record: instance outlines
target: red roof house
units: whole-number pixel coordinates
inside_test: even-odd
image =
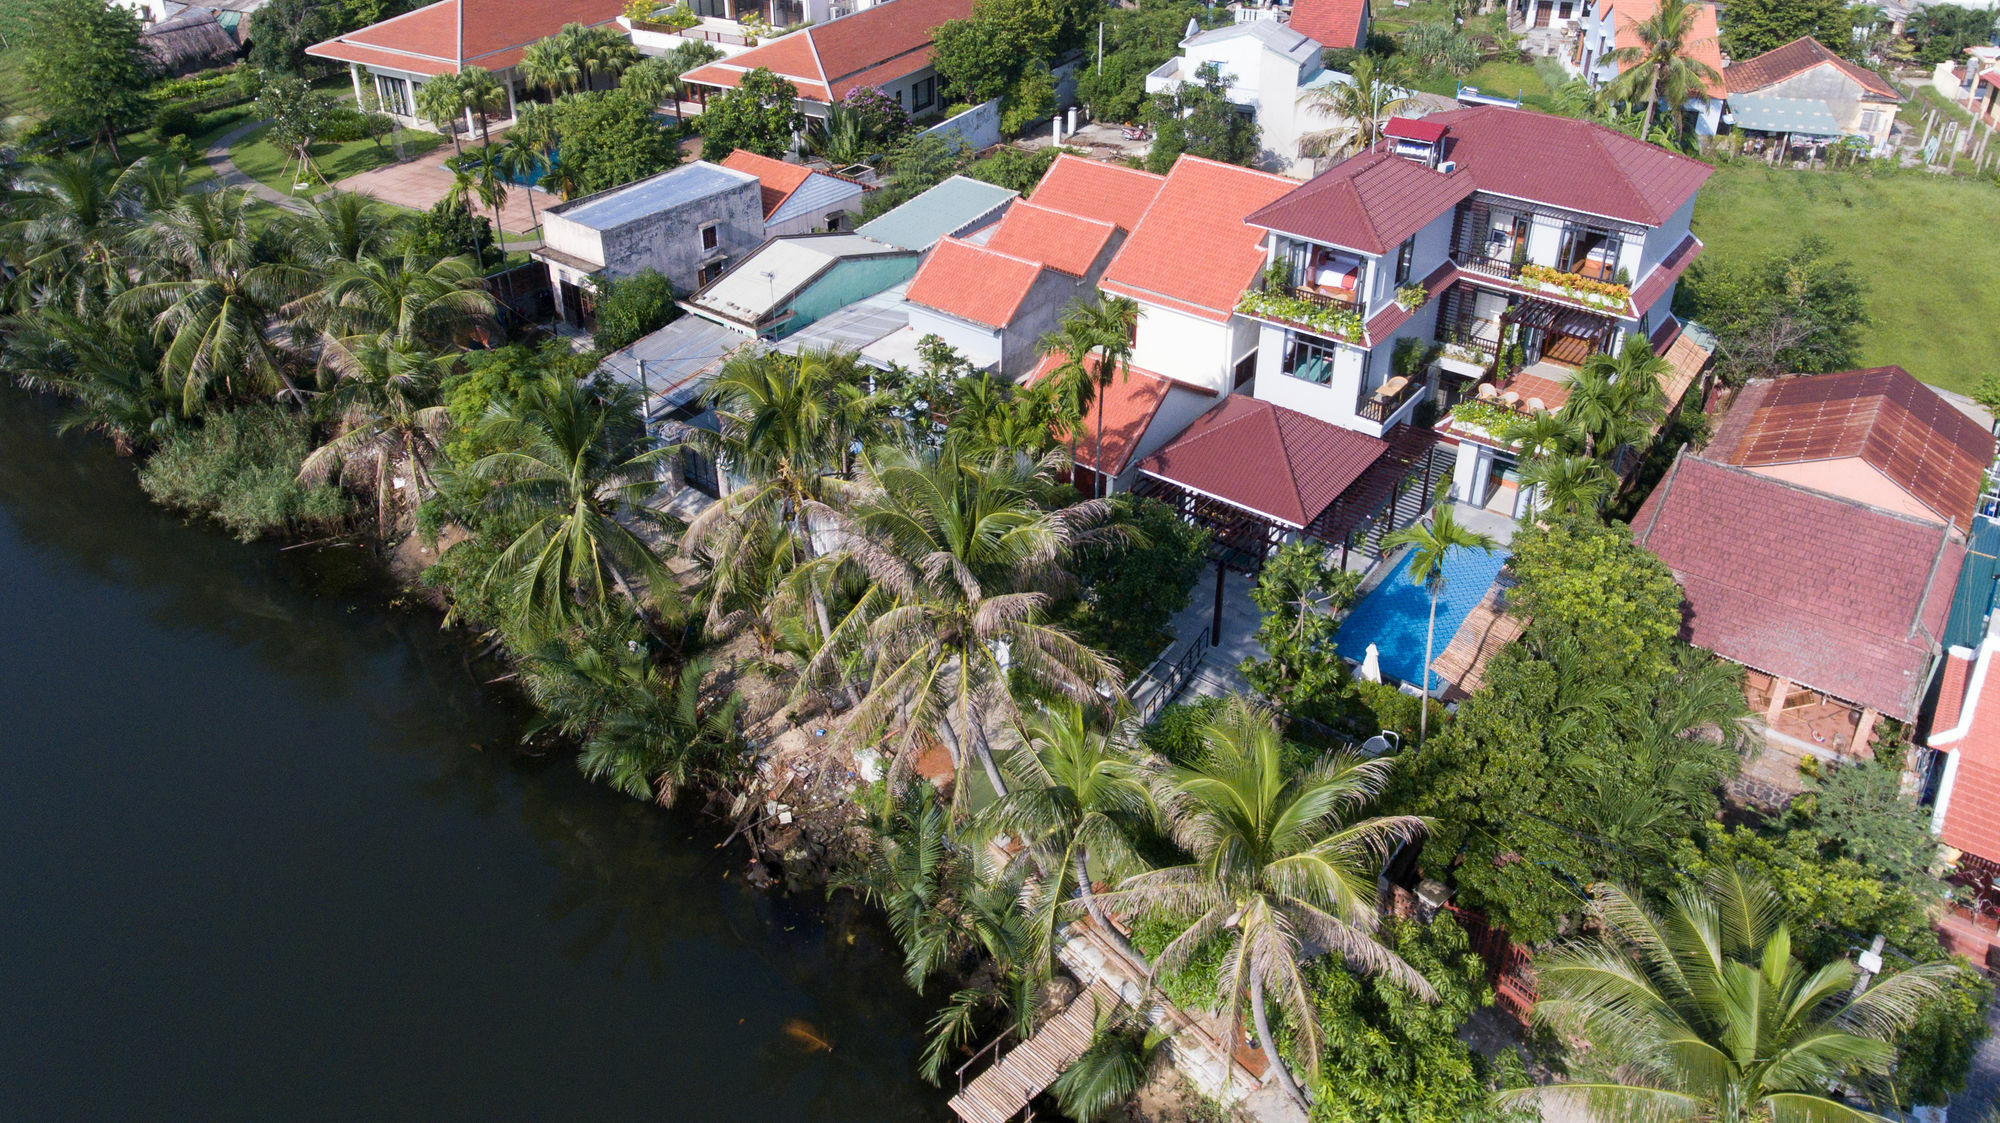
[[[1313,523],[1355,482],[1390,451],[1386,442],[1247,395],[1231,394],[1195,421],[1161,451],[1141,461],[1140,471],[1199,496],[1218,500],[1298,531]]]
[[[1073,446],[1076,463],[1086,476],[1098,468],[1100,432],[1104,470],[1117,484],[1125,483],[1137,461],[1151,455],[1215,402],[1217,393],[1127,365],[1096,397],[1073,434],[1060,425],[1056,430],[1057,439]],[[1064,361],[1061,355],[1045,356],[1026,381],[1033,384],[1050,375]],[[1084,360],[1084,369],[1095,374],[1098,359],[1094,354]]]
[[[1288,22],[1293,30],[1315,40],[1325,49],[1362,48],[1366,42],[1370,17],[1369,0],[1295,0]]]
[[[851,179],[765,156],[738,148],[721,161],[721,165],[759,178],[766,234],[770,237],[844,227],[843,215],[859,214],[866,188]]]
[[[1853,745],[1864,746],[1877,714],[1914,722],[1926,690],[1965,549],[1940,525],[1683,453],[1632,521],[1635,540],[1667,563],[1687,598],[1682,636],[1690,643],[1778,680],[1769,713],[1777,711],[1796,685],[1860,709]]]
[[[1100,287],[1109,292],[1209,321],[1227,322],[1240,297],[1264,267],[1263,230],[1245,223],[1249,215],[1300,186],[1296,180],[1183,154],[1176,162],[1149,207],[1106,271]]]
[[[878,87],[915,113],[936,106],[936,82],[931,65],[933,28],[947,21],[971,16],[973,0],[890,0],[851,15],[819,23],[750,50],[688,71],[683,77],[705,97],[708,91],[734,89],[744,74],[762,67],[793,83],[802,102],[829,105],[856,89]]]
[[[1101,162],[1065,153],[1058,157],[1033,190],[1032,197],[1037,206],[1107,222],[1128,233],[1134,229],[1158,195],[1166,177],[1133,168]]]
[[[1927,745],[1947,754],[1933,809],[1932,829],[1947,846],[2000,866],[2000,676],[1993,673],[1994,656],[2000,652],[2000,636],[1990,632],[1976,650],[1957,646],[1949,650],[1943,671],[1938,704]]]
[[[613,23],[623,8],[619,0],[558,0],[529,4],[505,0],[442,0],[308,47],[309,56],[344,62],[376,73],[387,72],[417,78],[456,73],[470,65],[498,72],[516,65],[527,45],[554,34],[569,22],[594,26]],[[398,110],[392,96],[384,94],[384,107],[407,116],[411,105]]]

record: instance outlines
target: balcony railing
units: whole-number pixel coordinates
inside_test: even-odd
[[[1424,391],[1426,384],[1424,379],[1398,376],[1391,379],[1360,403],[1357,413],[1361,418],[1378,423],[1385,422],[1410,400]]]
[[[1340,310],[1359,310],[1360,306],[1355,294],[1333,292],[1308,286],[1299,285],[1290,287],[1290,293],[1294,298],[1319,307]]]
[[[1487,254],[1478,250],[1466,250],[1453,253],[1453,260],[1460,268],[1510,281],[1517,280],[1525,263],[1517,264],[1511,258]]]

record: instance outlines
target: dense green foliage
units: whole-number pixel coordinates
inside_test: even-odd
[[[651,106],[615,91],[569,95],[554,102],[555,139],[561,150],[561,170],[571,179],[570,196],[581,196],[605,190],[673,168],[682,160],[673,132],[652,115]]]
[[[1697,262],[1678,291],[1676,304],[1717,334],[1717,366],[1732,382],[1791,373],[1822,373],[1855,367],[1864,329],[1869,325],[1867,288],[1849,263],[1833,256],[1832,245],[1818,234],[1804,236],[1792,250],[1752,259],[1739,258],[1719,263]]]
[[[1260,130],[1254,119],[1238,112],[1227,98],[1224,79],[1211,64],[1200,76],[1199,83],[1181,83],[1176,89],[1154,95],[1146,110],[1146,118],[1155,133],[1146,161],[1147,170],[1165,174],[1182,153],[1226,163],[1249,165],[1260,152]]]
[[[804,116],[796,107],[797,89],[788,81],[761,67],[744,74],[735,88],[712,100],[698,121],[703,138],[702,159],[717,163],[738,147],[768,157],[783,157],[804,127]]]
[[[1094,60],[1078,74],[1077,95],[1096,121],[1135,122],[1149,100],[1144,85],[1145,75],[1178,54],[1190,19],[1203,28],[1219,26],[1229,21],[1226,12],[1187,0],[1143,0],[1135,6],[1114,6],[1104,13],[1104,54],[1101,69]]]
[[[1803,37],[1812,37],[1836,52],[1848,55],[1854,48],[1854,11],[1842,0],[1736,0],[1731,6],[1723,28],[1722,45],[1732,59],[1747,60]]]
[[[596,349],[602,352],[616,351],[661,328],[679,314],[669,279],[650,268],[624,278],[597,282],[597,324],[593,339]]]
[[[297,482],[298,467],[312,447],[308,422],[296,413],[271,406],[257,405],[211,415],[203,425],[171,435],[140,471],[140,483],[150,496],[167,505],[212,517],[245,541],[267,534],[336,524],[347,512],[347,503],[337,490],[325,485],[306,487]]]
[[[251,44],[245,60],[250,66],[272,74],[302,75],[312,64],[305,52],[307,47],[330,38],[344,30],[336,25],[336,9],[317,0],[271,0],[268,4],[252,13],[247,21],[245,36]]]
[[[1072,573],[1083,594],[1062,621],[1083,641],[1117,661],[1129,673],[1136,673],[1157,656],[1171,637],[1166,631],[1174,616],[1189,603],[1191,588],[1203,571],[1209,538],[1207,529],[1183,520],[1165,504],[1120,493],[1113,498],[1114,519],[1134,529],[1135,536],[1078,559]]]
[[[117,135],[139,120],[147,107],[144,92],[152,72],[152,61],[140,45],[140,20],[135,11],[100,0],[36,0],[11,46],[23,52],[22,75],[53,127],[72,131],[77,136],[104,140],[117,158]]]

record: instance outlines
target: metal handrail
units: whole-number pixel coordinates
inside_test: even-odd
[[[1140,708],[1138,716],[1142,725],[1149,722],[1183,690],[1202,662],[1208,646],[1208,636],[1205,630],[1188,643],[1163,676],[1154,676],[1150,668],[1145,677],[1152,677],[1160,685],[1147,698]]]
[[[1009,1024],[990,1042],[975,1053],[956,1070],[961,1094],[965,1089],[965,1072],[985,1054],[994,1050],[1003,1042],[1015,1034],[1015,1025]]]

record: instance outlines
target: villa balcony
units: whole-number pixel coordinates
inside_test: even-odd
[[[1366,420],[1378,423],[1385,423],[1413,398],[1422,395],[1427,385],[1426,379],[1397,376],[1391,378],[1371,394],[1364,396],[1357,407],[1357,415]]]

